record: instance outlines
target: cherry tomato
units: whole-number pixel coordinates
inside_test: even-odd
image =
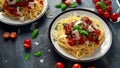
[[[100,2],[100,0],[93,0],[94,4],[97,4],[95,3]]]
[[[29,49],[31,46],[31,40],[29,39],[25,39],[24,42],[24,47],[25,49]]]
[[[95,66],[91,66],[88,68],[97,68]]]
[[[15,32],[11,32],[10,34],[10,38],[15,39],[17,37],[17,33]]]
[[[110,17],[110,13],[106,11],[103,16],[105,17],[103,18],[109,18]]]
[[[74,64],[73,64],[72,68],[82,68],[80,64],[76,63]]]
[[[100,9],[100,6],[97,4],[95,4],[95,8],[98,9]]]
[[[10,33],[8,32],[4,32],[3,34],[3,38],[6,39],[8,39],[10,37]]]
[[[112,21],[115,22],[118,20],[119,14],[117,13],[113,13],[110,18],[111,18]]]
[[[105,5],[108,6],[112,5],[112,1],[110,0],[106,1],[105,0]]]
[[[71,1],[70,3],[70,0],[62,0],[63,3],[67,5],[70,5]]]
[[[113,11],[112,10],[112,7],[111,6],[107,6],[107,7],[106,11],[109,12]]]
[[[64,68],[64,64],[61,62],[57,62],[54,67],[55,68]]]
[[[81,3],[81,0],[76,0],[77,3]]]
[[[104,10],[102,9],[98,9],[98,13],[99,15],[103,15],[104,14]]]

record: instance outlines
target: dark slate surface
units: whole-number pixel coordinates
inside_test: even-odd
[[[71,68],[74,63],[77,63],[69,60],[67,60],[62,57],[56,53],[52,47],[52,45],[49,40],[48,37],[48,32],[49,26],[51,22],[54,19],[48,19],[45,14],[42,18],[37,21],[38,22],[39,22],[36,27],[37,28],[39,29],[39,34],[37,38],[33,40],[32,41],[32,47],[30,51],[29,50],[30,55],[30,59],[27,61],[24,60],[24,56],[25,50],[23,46],[23,43],[24,39],[29,38],[31,38],[31,33],[32,31],[30,30],[31,24],[25,25],[26,26],[21,26],[17,27],[8,25],[1,23],[0,24],[0,68],[53,68],[55,63],[59,61],[63,62],[65,64],[65,68]],[[107,20],[110,25],[111,25],[113,32],[114,37],[112,45],[110,49],[107,53],[106,55],[99,59],[95,61],[91,62],[83,63],[79,63],[81,64],[83,68],[86,68],[92,65],[97,67],[98,68],[120,68],[120,34],[120,23],[115,24],[110,22]],[[3,32],[5,32],[6,31],[10,31],[8,32],[15,31],[19,33],[17,39],[15,41],[11,40],[5,41],[2,37]],[[60,0],[48,0],[49,2],[49,7],[48,9],[54,17],[58,15],[58,14],[62,12],[58,9],[54,8],[54,6],[55,4],[60,2]],[[83,7],[89,8],[93,8],[94,6],[92,2],[92,0],[82,0],[82,3],[76,8],[85,8]],[[42,52],[42,56],[41,57],[37,57],[33,56],[33,53],[36,51],[40,51]],[[116,0],[113,0],[113,5],[112,3],[113,9],[113,11],[116,11],[118,7],[116,3]],[[34,44],[36,41],[40,43],[39,44],[38,46]],[[39,61],[42,59],[44,59],[44,62],[42,63]],[[18,30],[20,30],[20,34],[19,32]],[[48,51],[51,50],[51,52]]]

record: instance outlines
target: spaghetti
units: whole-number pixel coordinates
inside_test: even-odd
[[[55,30],[52,31],[52,34],[55,40],[57,40],[57,42],[61,48],[67,52],[68,53],[79,59],[80,58],[91,55],[101,44],[104,40],[105,36],[104,38],[104,32],[101,26],[99,21],[93,18],[89,18],[86,16],[81,16],[77,17],[75,16],[71,16],[65,19],[63,19],[57,22],[57,25],[55,26]]]
[[[9,16],[10,18],[15,19],[22,21],[29,19],[33,19],[39,15],[37,14],[40,14],[44,6],[43,1],[45,0],[0,0],[1,4],[2,3],[1,7],[2,9],[3,15]]]

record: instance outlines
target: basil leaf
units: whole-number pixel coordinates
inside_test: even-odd
[[[83,35],[88,36],[88,32],[84,30],[82,30],[79,32]]]
[[[91,47],[93,45],[90,43],[89,42],[88,47]]]
[[[63,11],[66,10],[67,6],[66,4],[62,4],[61,7],[62,12]]]
[[[29,60],[30,56],[28,53],[25,53],[24,55],[24,59],[27,60]]]
[[[34,29],[32,33],[32,39],[36,38],[38,36],[39,30],[38,29]]]
[[[42,55],[41,52],[38,51],[34,53],[34,56],[38,57]]]
[[[104,2],[97,2],[98,5],[105,10],[107,7]]]
[[[21,0],[16,0],[16,2],[21,2]]]
[[[61,8],[62,4],[60,3],[58,4],[56,4],[55,7],[57,8]]]
[[[0,8],[0,12],[4,9]]]
[[[70,7],[73,8],[77,7],[77,3],[75,2],[74,2],[70,4]]]
[[[61,24],[64,26],[66,26],[66,23]]]
[[[55,27],[55,30],[57,30],[58,26],[57,24]]]
[[[56,42],[57,40],[53,38],[53,41]]]

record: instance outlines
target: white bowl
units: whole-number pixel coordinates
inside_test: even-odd
[[[105,55],[110,48],[112,43],[112,38],[113,38],[111,29],[107,26],[109,26],[108,22],[107,22],[101,17],[96,13],[92,11],[84,9],[71,9],[73,10],[69,10],[62,13],[55,17],[55,18],[52,22],[49,29],[49,36],[50,40],[53,45],[54,48],[56,52],[65,58],[73,61],[78,61],[82,62],[91,61],[98,59]],[[102,24],[103,30],[105,33],[105,40],[100,46],[92,55],[85,57],[84,57],[80,59],[78,59],[64,51],[58,44],[57,42],[54,42],[53,37],[51,33],[51,32],[56,29],[54,29],[57,23],[57,21],[61,20],[62,19],[66,18],[71,14],[75,16],[78,15],[76,16],[81,15],[87,15],[88,17],[92,17],[100,21],[101,26]]]
[[[43,4],[44,2],[44,7],[42,11],[37,17],[32,20],[29,19],[25,21],[14,20],[6,16],[2,15],[2,12],[0,12],[0,21],[6,24],[17,26],[28,24],[33,22],[37,20],[44,15],[48,7],[48,1],[46,0],[42,0],[44,1]]]

